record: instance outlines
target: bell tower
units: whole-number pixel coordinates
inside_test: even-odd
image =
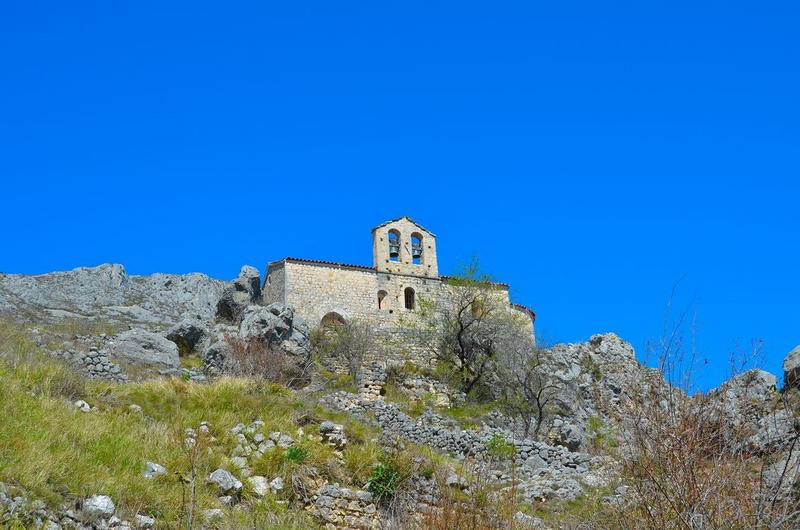
[[[372,229],[373,247],[373,264],[378,272],[384,272],[431,278],[439,278],[436,250],[436,236],[408,217],[404,216],[384,223]]]

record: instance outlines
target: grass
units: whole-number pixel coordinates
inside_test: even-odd
[[[341,390],[353,393],[357,393],[357,387],[352,377],[348,374],[343,374],[332,372],[317,362],[314,365],[314,371],[316,375],[320,377],[328,391],[336,391]]]
[[[237,423],[263,419],[265,434],[276,431],[287,433],[296,439],[295,449],[269,452],[253,465],[253,471],[271,478],[279,474],[286,479],[312,465],[321,475],[347,484],[352,470],[360,488],[365,471],[358,468],[376,463],[379,455],[372,441],[376,431],[358,422],[320,409],[315,400],[306,400],[282,386],[241,378],[220,378],[207,385],[172,378],[122,384],[85,380],[66,366],[38,351],[23,329],[11,323],[0,322],[0,414],[9,419],[0,423],[0,481],[22,488],[54,507],[75,498],[101,493],[112,497],[123,515],[143,513],[156,517],[161,528],[183,527],[183,491],[177,475],[189,474],[189,454],[184,448],[184,431],[188,426],[196,429],[202,420],[209,423],[214,440],[196,461],[200,483],[216,466],[234,470],[227,459],[236,442],[228,430]],[[351,441],[345,455],[346,466],[338,463],[331,449],[321,443],[318,437],[298,434],[299,417],[328,418],[342,422]],[[313,528],[306,515],[284,507],[280,513],[254,499],[247,499],[249,516],[258,518],[258,528]],[[197,510],[220,507],[210,487],[198,486]],[[142,476],[147,460],[165,465],[169,474],[150,480]],[[90,413],[80,412],[71,402],[84,398],[94,409]],[[131,403],[143,408],[141,414],[130,410]],[[316,435],[313,424],[304,429]]]
[[[477,428],[480,424],[482,418],[497,406],[491,402],[481,402],[470,400],[458,405],[447,408],[441,408],[437,409],[438,412],[451,418],[457,421],[461,427],[466,429]]]
[[[197,370],[202,369],[204,363],[202,358],[196,355],[188,355],[180,358],[180,365],[182,368],[191,369]]]
[[[207,508],[221,508],[212,488],[203,484],[205,476],[219,466],[236,473],[229,458],[237,440],[228,430],[239,422],[247,424],[257,419],[264,420],[263,434],[279,431],[295,438],[292,448],[270,450],[250,461],[253,474],[284,478],[285,489],[278,497],[254,498],[246,484],[242,503],[236,509],[225,509],[227,518],[216,526],[220,529],[247,528],[301,529],[318,527],[301,507],[293,502],[299,477],[313,477],[361,489],[380,474],[387,494],[402,486],[412,473],[430,477],[445,475],[454,462],[429,448],[406,443],[406,449],[398,454],[386,454],[377,443],[379,430],[346,414],[323,410],[318,403],[319,395],[297,393],[283,386],[245,378],[219,378],[206,385],[174,378],[116,384],[84,379],[65,365],[40,352],[21,326],[0,321],[0,413],[10,420],[0,422],[0,481],[20,488],[55,507],[92,494],[110,494],[125,519],[138,512],[155,517],[159,529],[186,527],[184,493],[179,477],[190,474],[190,456],[184,445],[185,429],[207,421],[211,430],[207,449],[200,452],[196,465],[199,482],[196,514]],[[343,424],[349,443],[340,455],[321,442],[316,427],[324,418]],[[150,480],[141,476],[149,460],[167,467],[168,474]],[[71,404],[79,398],[88,402],[94,410],[82,413]],[[477,411],[468,406],[450,411],[468,418]],[[392,473],[375,472],[379,465]],[[141,412],[131,411],[131,404],[141,407]]]

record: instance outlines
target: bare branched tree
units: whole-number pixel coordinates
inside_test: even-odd
[[[374,325],[360,320],[353,320],[348,322],[338,323],[327,327],[318,333],[315,340],[315,348],[320,354],[342,363],[355,383],[365,360],[369,354],[376,353],[379,346]]]
[[[542,426],[545,422],[547,415],[556,409],[558,397],[563,390],[563,383],[553,375],[546,361],[547,353],[545,349],[536,346],[524,329],[515,329],[511,328],[508,339],[503,341],[503,349],[496,362],[496,385],[498,392],[498,402],[500,409],[508,415],[519,419],[523,426],[523,436],[538,438]]]
[[[462,275],[448,278],[444,296],[439,300],[420,299],[418,329],[423,335],[422,341],[437,360],[452,366],[459,375],[461,389],[466,395],[485,378],[498,352],[498,347],[510,315],[502,309],[496,286],[486,276],[479,273],[477,260],[473,259]]]

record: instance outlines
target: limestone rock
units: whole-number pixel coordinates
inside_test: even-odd
[[[178,367],[180,363],[178,349],[176,344],[157,334],[137,328],[119,334],[114,340],[110,349],[113,354],[132,362],[144,364],[161,365],[172,367]]]
[[[166,469],[162,465],[152,462],[146,462],[146,469],[143,475],[146,478],[152,478],[157,476],[161,476],[166,474]]]
[[[247,480],[253,492],[259,497],[263,497],[269,492],[270,488],[269,483],[265,476],[250,476]]]
[[[224,518],[224,511],[218,508],[214,508],[212,509],[208,509],[204,510],[203,514],[206,523],[212,523],[220,520]]]
[[[248,293],[250,296],[251,301],[257,301],[261,295],[261,280],[260,273],[257,268],[245,264],[241,269],[239,274],[236,280],[234,280],[234,286],[237,290]]]
[[[144,515],[140,514],[136,514],[134,520],[137,529],[150,529],[154,527],[155,523],[155,519],[151,517]]]
[[[216,316],[224,320],[235,323],[240,322],[246,308],[251,304],[255,303],[261,296],[260,275],[259,271],[252,266],[244,265],[240,271],[239,275],[233,283],[232,287],[226,289],[220,298],[216,310]]]
[[[221,495],[230,494],[235,494],[241,491],[243,485],[236,477],[226,470],[221,468],[219,468],[210,474],[207,480],[207,483],[215,485]]]
[[[213,317],[219,297],[229,283],[196,273],[184,275],[168,274],[155,274],[147,276],[130,276],[121,264],[105,264],[95,267],[82,267],[67,271],[61,271],[38,275],[0,274],[0,313],[31,314],[38,320],[60,320],[66,318],[90,318],[113,322],[136,323],[174,323],[188,315],[202,319],[209,319]]]
[[[93,518],[108,518],[113,516],[116,508],[111,498],[106,495],[94,495],[84,501],[82,509],[84,513]]]
[[[320,424],[319,431],[324,442],[337,450],[343,450],[347,444],[347,439],[344,433],[344,425],[336,424],[330,421],[325,421]]]
[[[786,357],[783,362],[784,381],[787,387],[800,387],[800,346],[796,346]]]
[[[306,358],[310,356],[309,328],[303,319],[295,314],[293,309],[278,303],[275,303],[265,307],[259,306],[250,306],[245,310],[239,332],[239,337],[246,341],[252,339],[260,339],[272,344],[279,345],[285,352],[298,357]]]
[[[316,499],[310,507],[310,512],[324,524],[325,528],[348,529],[381,529],[380,521],[376,507],[372,502],[372,495],[368,492],[364,492],[340,487],[336,484],[325,484],[316,491]]]
[[[275,477],[271,482],[270,480],[269,486],[273,493],[276,493],[283,490],[284,488],[284,482],[282,478],[280,477]]]
[[[188,318],[175,325],[166,333],[165,337],[176,344],[180,355],[187,355],[195,352],[197,348],[208,336],[208,331],[203,323],[197,319]]]

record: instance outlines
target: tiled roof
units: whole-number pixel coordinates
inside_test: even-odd
[[[346,268],[370,271],[374,271],[377,270],[373,267],[361,265],[348,264],[330,261],[320,260],[315,260],[302,258],[290,257],[285,258],[271,263],[275,263],[285,261],[290,261],[302,263],[325,265]]]
[[[526,306],[522,304],[512,303],[511,306],[521,311],[528,313],[535,322],[536,317],[536,313],[533,310]]]

